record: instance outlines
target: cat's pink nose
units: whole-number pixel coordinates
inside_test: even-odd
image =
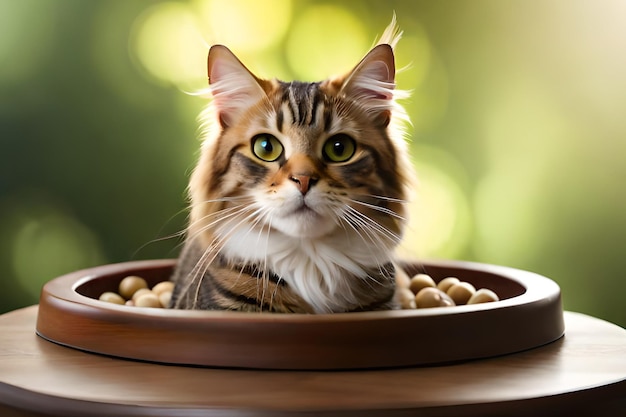
[[[296,185],[302,194],[305,195],[314,184],[318,181],[317,179],[307,175],[293,175],[289,177]]]

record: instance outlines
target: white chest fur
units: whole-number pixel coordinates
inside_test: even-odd
[[[366,270],[379,267],[391,261],[393,246],[390,242],[387,246],[374,245],[353,231],[341,229],[337,229],[331,234],[315,239],[305,239],[289,236],[277,231],[265,230],[232,230],[221,252],[228,258],[240,262],[258,265],[265,269],[269,269],[286,281],[317,313],[329,313],[344,310],[358,305],[358,300],[354,290],[355,286],[354,280],[369,280]]]

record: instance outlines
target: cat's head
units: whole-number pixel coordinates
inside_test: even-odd
[[[208,58],[208,72],[212,101],[204,115],[206,131],[201,158],[189,183],[192,203],[190,238],[197,238],[207,246],[217,244],[236,228],[281,232],[286,236],[315,239],[335,233],[356,233],[366,240],[390,248],[396,245],[403,231],[406,216],[405,205],[412,170],[399,124],[406,116],[396,100],[393,46],[399,37],[394,28],[388,29],[382,40],[348,73],[316,83],[292,82],[260,79],[254,75],[223,45],[212,46]],[[251,232],[251,239],[259,238]]]

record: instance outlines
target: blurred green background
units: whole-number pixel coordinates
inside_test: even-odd
[[[420,178],[420,198],[412,208],[413,220],[402,253],[413,257],[465,259],[531,270],[550,277],[562,287],[565,309],[591,314],[626,327],[625,289],[626,245],[626,2],[617,0],[421,1],[191,0],[185,1],[109,0],[0,0],[0,313],[37,302],[41,284],[57,276],[84,267],[136,259],[175,257],[181,240],[174,236],[186,224],[185,186],[199,149],[196,117],[206,101],[193,93],[206,86],[206,56],[208,44],[225,43],[259,76],[314,81],[351,68],[365,54],[396,12],[404,37],[397,49],[399,88],[412,91],[412,97],[404,103],[412,119],[411,150]]]

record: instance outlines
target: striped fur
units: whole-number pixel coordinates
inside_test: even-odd
[[[393,252],[402,237],[406,214],[405,205],[413,174],[399,124],[407,118],[395,99],[393,46],[399,37],[394,20],[381,40],[349,74],[314,83],[257,79],[225,46],[213,46],[209,54],[209,79],[213,101],[202,116],[205,134],[201,156],[190,181],[191,213],[186,242],[173,278],[176,283],[171,308],[308,313],[327,313],[395,308]],[[259,135],[272,135],[271,145],[264,141],[261,150],[278,150],[270,160],[260,157],[254,144]],[[329,154],[351,148],[354,143],[354,155],[340,162],[333,161]]]

